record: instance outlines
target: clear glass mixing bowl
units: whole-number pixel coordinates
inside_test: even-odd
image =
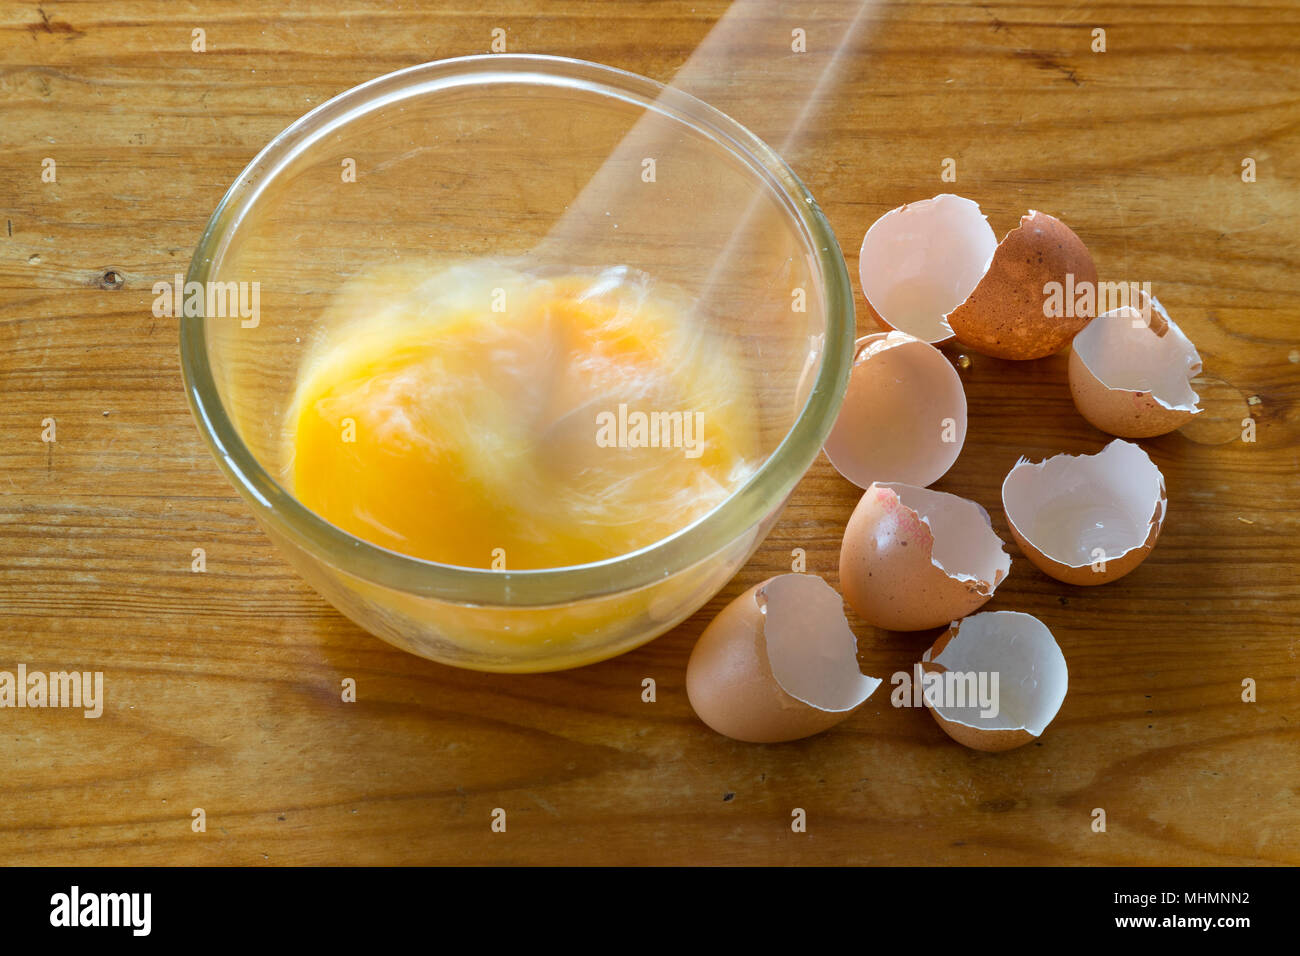
[[[743,126],[685,93],[610,67],[552,56],[490,55],[438,61],[402,70],[351,89],[307,114],[275,138],[246,168],[213,213],[191,262],[187,283],[259,284],[256,322],[235,312],[181,318],[180,343],[184,380],[194,416],[217,461],[289,561],[329,602],[366,630],[415,654],[460,667],[515,672],[554,670],[608,658],[644,643],[685,619],[721,588],[754,551],[823,444],[846,389],[854,338],[853,301],[844,261],[831,229],[808,191],[780,158]],[[546,570],[498,571],[449,566],[398,554],[356,538],[307,509],[283,486],[285,419],[312,334],[333,293],[350,277],[374,265],[433,256],[452,262],[491,256],[548,268],[595,269],[625,264],[687,291],[708,326],[732,340],[752,383],[763,461],[752,477],[712,511],[649,547],[601,562]]]

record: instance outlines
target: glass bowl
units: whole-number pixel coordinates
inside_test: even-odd
[[[359,626],[405,650],[446,664],[489,671],[534,672],[578,666],[623,653],[673,628],[720,590],[755,550],[822,446],[845,394],[854,339],[853,301],[844,261],[831,229],[806,188],[774,152],[741,125],[687,94],[614,68],[555,56],[485,55],[431,62],[380,77],[337,96],[288,127],[252,160],[212,214],[192,259],[184,289],[202,302],[179,320],[184,385],[198,426],[219,464],[283,554],[316,591]],[[591,269],[628,265],[685,291],[708,329],[733,343],[748,376],[759,426],[760,466],[716,508],[646,548],[596,563],[542,570],[489,570],[446,565],[399,554],[348,534],[296,501],[286,480],[286,420],[302,364],[331,297],[349,278],[373,266],[433,256],[452,263],[489,256],[550,268]],[[231,305],[242,290],[244,310]]]

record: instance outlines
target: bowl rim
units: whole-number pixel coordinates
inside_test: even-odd
[[[806,400],[790,430],[749,478],[713,509],[672,534],[635,551],[588,564],[533,570],[489,570],[443,564],[393,551],[350,534],[304,506],[260,464],[239,435],[222,402],[209,363],[203,317],[181,316],[179,334],[181,369],[188,403],[198,428],[218,464],[265,528],[284,536],[318,560],[350,576],[415,595],[456,603],[504,607],[555,606],[646,587],[706,560],[736,542],[779,509],[815,459],[835,419],[847,388],[855,336],[854,302],[846,263],[832,228],[807,188],[778,154],[744,126],[690,94],[628,71],[574,58],[534,54],[483,54],[427,62],[388,73],[342,92],[305,114],[272,139],[243,169],[209,218],[189,265],[185,281],[205,284],[243,219],[268,184],[316,142],[358,116],[397,100],[473,83],[539,83],[616,97],[674,119],[715,140],[766,181],[803,232],[807,252],[818,263],[826,317],[819,368]]]

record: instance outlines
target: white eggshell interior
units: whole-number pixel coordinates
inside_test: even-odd
[[[860,277],[864,294],[878,314],[892,327],[928,342],[942,342],[954,334],[945,317],[968,298],[988,269],[999,242],[976,202],[955,195],[943,194],[927,200],[910,203],[886,213],[869,228],[860,251]]]
[[[1146,315],[1131,306],[1123,306],[1105,313],[1087,325],[1073,340],[1073,349],[1092,374],[1110,389],[1149,392],[1158,403],[1167,408],[1198,413],[1198,396],[1191,386],[1190,379],[1200,373],[1203,363],[1194,345],[1168,315],[1157,299],[1143,296],[1151,304]]]
[[[957,632],[933,661],[948,670],[965,674],[997,674],[997,715],[992,717],[981,716],[982,707],[968,695],[967,706],[935,706],[936,710],[946,719],[980,730],[1024,730],[1039,737],[1059,711],[1068,690],[1068,670],[1064,656],[1048,628],[1035,617],[1021,612],[1000,611],[975,614],[956,623]],[[922,659],[931,662],[928,649]]]
[[[930,529],[933,539],[931,562],[948,576],[963,582],[973,581],[988,584],[990,595],[1009,570],[1011,558],[1003,549],[1003,542],[993,530],[987,511],[977,503],[951,494],[895,483],[881,485],[892,490],[904,506],[914,512]]]
[[[1006,517],[1035,548],[1055,561],[1071,567],[1084,567],[1096,561],[1095,549],[1100,549],[1107,560],[1115,560],[1146,542],[1152,526],[1163,520],[1165,480],[1141,446],[1117,439],[1093,456],[1058,455],[1036,464],[1022,458],[1005,478],[1002,493]]]
[[[896,482],[923,487],[941,478],[955,462],[963,446],[967,427],[967,404],[960,377],[941,351],[900,331],[867,336],[858,340],[858,349],[845,397],[838,418],[823,448],[834,466],[847,479],[864,489],[873,483]]]
[[[856,708],[876,690],[881,680],[861,674],[857,661],[857,641],[845,618],[841,597],[818,576],[805,574],[786,574],[775,577],[755,593],[764,618],[764,636],[773,675],[785,693],[810,706],[827,712],[844,712]]]

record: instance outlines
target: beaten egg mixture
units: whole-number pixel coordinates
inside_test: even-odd
[[[683,528],[716,506],[752,474],[758,463],[757,411],[744,371],[725,342],[705,329],[682,294],[622,267],[596,273],[534,274],[491,261],[443,268],[409,262],[370,271],[346,283],[318,324],[321,332],[301,370],[287,424],[287,481],[301,502],[342,530],[394,551],[447,564],[483,568],[536,569],[582,564],[618,556],[651,544]]]

